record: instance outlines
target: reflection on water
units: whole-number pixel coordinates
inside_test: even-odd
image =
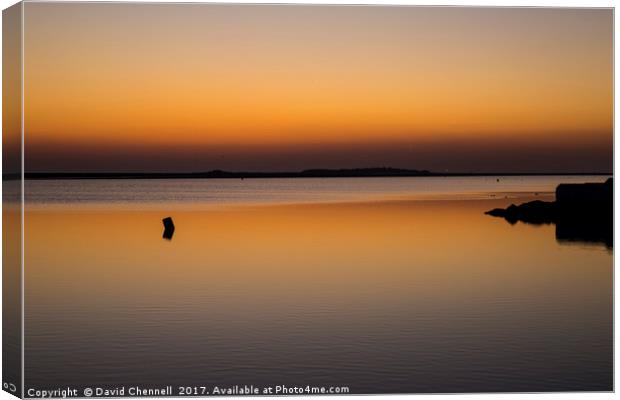
[[[578,244],[583,243],[600,244],[605,245],[608,249],[613,249],[613,215],[609,219],[601,220],[562,220],[557,222],[555,232],[556,238],[560,244]]]
[[[582,244],[603,245],[611,250],[613,247],[613,209],[610,214],[605,213],[596,215],[571,215],[568,217],[557,218],[553,216],[544,216],[527,220],[521,220],[509,217],[504,218],[509,224],[514,225],[518,223],[522,223],[535,226],[546,225],[551,225],[555,227],[555,236],[558,243],[571,245],[574,244]],[[484,213],[489,215],[489,212]]]
[[[557,245],[552,226],[511,225],[483,214],[485,210],[508,205],[509,199],[460,201],[379,201],[320,204],[261,205],[198,209],[113,209],[58,207],[26,210],[26,272],[25,372],[26,386],[39,388],[135,385],[348,385],[353,393],[488,391],[612,390],[612,254],[603,247]],[[161,240],[162,218],[171,215],[177,228],[172,241]]]

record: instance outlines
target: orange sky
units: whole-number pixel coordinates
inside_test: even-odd
[[[385,165],[414,168],[470,170],[525,170],[533,165],[542,170],[611,170],[613,117],[612,66],[612,10],[318,6],[296,6],[25,3],[25,105],[26,163],[28,170],[128,170],[283,169]],[[507,152],[515,159],[502,166],[497,153]],[[473,153],[469,160],[458,148]]]

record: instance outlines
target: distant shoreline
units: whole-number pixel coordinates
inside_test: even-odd
[[[69,172],[65,173],[51,172],[47,173],[41,172],[25,173],[25,180],[96,179],[253,179],[276,178],[345,178],[394,177],[465,177],[520,176],[585,176],[589,175],[604,176],[613,176],[613,173],[597,172],[564,173],[552,172],[497,172],[493,173],[459,172],[452,173],[448,172],[433,172],[425,170],[419,170],[388,168],[361,168],[357,169],[312,169],[295,172],[236,172],[217,170],[202,172],[146,173],[110,172],[90,173],[92,172],[77,173]],[[16,180],[21,178],[21,174],[3,174],[3,180]]]

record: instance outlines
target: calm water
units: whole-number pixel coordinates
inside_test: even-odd
[[[196,208],[234,204],[268,204],[334,202],[397,199],[487,199],[495,195],[513,197],[536,192],[551,194],[559,183],[602,182],[607,178],[600,176],[582,176],[550,177],[529,177],[399,178],[353,178],[327,179],[321,178],[287,179],[208,180],[192,179],[148,180],[63,180],[31,181],[26,184],[26,201],[33,206],[65,205],[75,207],[101,208],[106,209],[111,207],[136,208],[154,207],[166,210],[180,205],[185,208],[188,204]]]
[[[287,385],[348,386],[352,393],[495,391],[612,390],[612,250],[594,243],[557,242],[553,225],[515,225],[482,214],[488,209],[534,199],[550,199],[558,182],[604,181],[606,177],[511,177],[497,178],[414,178],[218,180],[134,180],[30,181],[26,183],[25,269],[25,388],[47,389],[60,387],[177,386]],[[162,217],[173,216],[177,228],[172,240],[162,240]]]

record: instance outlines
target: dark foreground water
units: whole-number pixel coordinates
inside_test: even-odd
[[[556,183],[571,181],[602,181],[607,177],[495,178],[404,178],[207,181],[50,181],[26,182],[25,249],[25,389],[146,387],[181,386],[229,387],[234,385],[277,386],[346,386],[355,393],[612,390],[612,251],[599,243],[556,241],[554,225],[512,225],[483,214],[484,210],[537,198],[549,200]],[[162,217],[172,216],[177,228],[171,241],[162,239]]]

